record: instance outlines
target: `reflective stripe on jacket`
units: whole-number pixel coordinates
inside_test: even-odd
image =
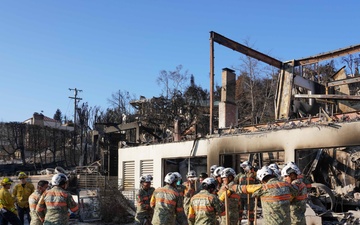
[[[305,183],[300,180],[301,179],[297,179],[291,182],[292,187],[296,190],[295,195],[293,200],[291,201],[290,206],[291,224],[298,225],[306,225],[305,214],[306,209],[307,189]]]
[[[70,193],[60,187],[56,186],[49,190],[41,196],[36,209],[37,212],[40,217],[45,219],[45,222],[54,223],[61,225],[67,225],[69,216],[68,217],[68,212],[69,208],[72,212],[76,212],[78,210],[78,206],[75,202]],[[46,209],[46,214],[44,213]]]
[[[137,222],[141,222],[146,219],[147,219],[150,221],[151,221],[153,213],[153,209],[150,206],[150,200],[155,189],[152,187],[150,187],[150,188],[146,190],[142,188],[138,191],[136,198],[137,203],[137,207],[136,212],[135,219]]]
[[[254,192],[253,196],[260,197],[262,206],[264,220],[266,225],[289,225],[291,221],[290,216],[290,200],[292,196],[292,189],[291,185],[285,182],[280,181],[276,178],[272,178],[265,183],[267,184],[263,184],[261,188]]]
[[[254,172],[250,172],[248,173],[242,174],[238,179],[238,184],[241,185],[249,185],[256,184],[257,182],[256,177],[256,173]],[[240,193],[241,198],[247,198],[247,194],[246,193],[242,193],[241,195]]]
[[[153,225],[168,224],[174,224],[175,220],[183,222],[185,224],[187,224],[187,219],[184,212],[183,204],[181,196],[175,188],[169,185],[166,185],[163,187],[155,189],[150,201],[150,207],[154,208],[154,212],[152,222]],[[182,218],[177,220],[177,217]]]
[[[211,225],[216,224],[216,215],[224,215],[224,206],[222,202],[220,201],[216,195],[210,193],[206,190],[201,190],[198,194],[194,195],[191,201],[189,209],[189,213],[188,218],[191,224]]]
[[[35,190],[29,197],[29,204],[30,214],[31,218],[30,225],[41,225],[43,224],[40,219],[36,212],[36,207],[40,199],[41,195],[41,193],[37,190]]]
[[[238,193],[233,190],[233,188],[237,186],[233,181],[229,183],[228,186],[230,190],[223,191],[220,193],[222,193],[220,197],[219,198],[224,204],[225,202],[225,194],[229,195],[228,196],[228,203],[229,217],[229,221],[231,225],[233,224],[237,224],[240,218],[241,218],[240,211],[240,206],[241,202],[239,193]],[[225,224],[226,222],[226,215],[222,216],[222,223]],[[223,185],[222,190],[226,189],[225,188]]]

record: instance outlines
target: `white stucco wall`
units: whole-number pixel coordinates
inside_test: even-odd
[[[118,175],[121,179],[123,176],[123,161],[135,161],[135,188],[139,188],[140,166],[140,160],[153,160],[154,171],[153,172],[153,187],[160,187],[163,182],[163,174],[162,159],[167,158],[185,157],[189,157],[194,141],[187,141],[185,142],[181,142],[143,146],[127,148],[123,148],[119,149],[119,171]],[[194,151],[196,156],[206,156],[207,152],[208,140],[199,140],[195,146],[195,150]]]
[[[325,148],[360,145],[360,121],[348,123],[340,123],[329,126],[325,125],[317,125],[306,127],[268,131],[228,135],[208,138],[199,140],[195,147],[194,156],[207,156],[207,164],[212,165],[218,163],[219,154],[245,153],[258,152],[285,151],[285,161],[294,161],[295,157],[295,150],[318,148]],[[135,187],[139,188],[140,166],[140,160],[153,160],[154,172],[153,186],[158,187],[162,185],[163,173],[162,159],[168,158],[185,157],[189,157],[194,141],[188,141],[184,142],[179,142],[164,144],[160,144],[119,149],[119,171],[118,175],[120,179],[123,177],[123,161],[135,161]]]

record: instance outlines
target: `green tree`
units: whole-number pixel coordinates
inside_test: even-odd
[[[209,98],[209,92],[201,87],[195,84],[195,79],[193,75],[191,75],[190,84],[187,88],[184,93],[185,102],[184,119],[183,118],[184,123],[182,129],[182,133],[186,132],[191,129],[195,128],[197,133],[201,133],[206,134],[209,126],[208,116],[209,112],[208,100]]]
[[[59,109],[57,109],[53,117],[53,119],[60,122],[61,123],[62,123],[62,119],[63,119],[61,110]]]

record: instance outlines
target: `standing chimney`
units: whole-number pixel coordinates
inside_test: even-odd
[[[238,112],[237,107],[235,103],[235,92],[236,88],[235,71],[227,68],[224,68],[222,72],[222,82],[221,97],[221,101],[219,104],[219,128],[227,128],[231,126],[236,126],[237,124],[238,116]]]
[[[41,112],[40,114],[36,112],[33,114],[33,125],[44,126],[44,116]]]

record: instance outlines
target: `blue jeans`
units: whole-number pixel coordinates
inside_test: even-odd
[[[28,219],[29,225],[30,223],[30,216],[29,211],[30,213],[29,207],[23,208],[22,208],[18,206],[17,207],[18,213],[20,221],[21,221],[21,225],[24,225],[24,217],[26,213]]]

